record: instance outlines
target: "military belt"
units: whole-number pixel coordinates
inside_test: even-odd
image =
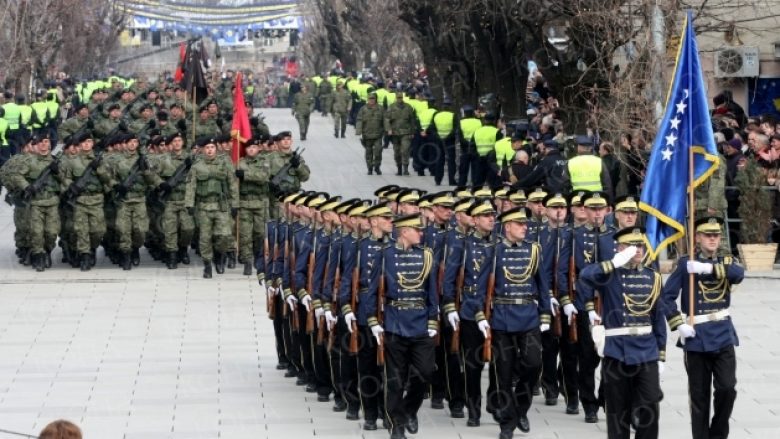
[[[424,299],[402,299],[400,300],[390,300],[386,301],[386,304],[392,306],[397,309],[402,310],[413,310],[425,309],[425,303]]]
[[[694,315],[694,324],[698,324],[716,321],[720,321],[724,320],[728,318],[730,314],[728,309],[722,309],[724,310],[717,311],[712,313],[700,315]]]
[[[632,336],[647,335],[652,333],[652,327],[648,325],[649,326],[637,326],[605,329],[605,336]]]
[[[475,284],[474,286],[464,287],[462,291],[465,293],[475,293],[477,290],[477,288]]]
[[[535,304],[535,301],[531,299],[515,298],[497,297],[493,299],[493,304],[498,305],[524,305]]]

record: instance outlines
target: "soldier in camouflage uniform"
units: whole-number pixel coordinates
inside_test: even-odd
[[[318,91],[319,93],[319,101],[323,116],[327,116],[329,111],[330,111],[331,105],[332,94],[333,90],[331,82],[326,79],[324,79],[320,82]]]
[[[338,138],[340,133],[341,138],[345,138],[345,133],[348,117],[352,107],[352,97],[349,91],[345,90],[343,82],[339,82],[336,87],[336,91],[332,96],[331,112],[334,119],[334,137]]]
[[[301,140],[306,140],[307,133],[310,119],[310,115],[314,108],[315,102],[315,97],[308,85],[303,85],[301,91],[295,95],[293,102],[292,113],[297,120],[299,125],[300,136]]]
[[[31,154],[27,155],[27,159],[20,162],[14,173],[9,176],[10,183],[9,187],[17,188],[22,191],[24,198],[30,202],[29,216],[30,226],[30,246],[31,260],[35,269],[40,272],[51,266],[51,251],[55,248],[57,236],[60,230],[59,203],[60,180],[58,163],[51,155],[51,146],[47,135],[40,134],[32,140]],[[37,188],[33,185],[48,167],[50,173]]]
[[[274,193],[288,193],[298,191],[301,187],[301,183],[307,181],[310,176],[310,169],[301,156],[294,159],[292,148],[292,135],[288,130],[277,134],[276,139],[277,150],[268,154],[270,169],[271,181],[279,173],[285,165],[289,163],[292,165],[288,170],[286,175],[282,176],[279,186],[268,188]],[[271,209],[270,216],[274,218],[278,218],[280,214],[278,210]],[[268,205],[273,207],[277,203],[272,203]]]
[[[170,113],[168,117],[168,123],[165,129],[161,129],[162,135],[166,137],[177,132],[181,132],[183,134],[187,133],[187,120],[184,115],[181,104],[175,103],[170,106]]]
[[[146,103],[139,108],[139,117],[128,125],[128,131],[136,135],[138,138],[141,144],[146,144],[151,136],[150,135],[151,132],[156,129],[156,122],[154,118],[154,113],[151,106]]]
[[[367,104],[360,109],[357,115],[355,128],[357,137],[361,137],[361,142],[365,150],[365,159],[368,170],[368,175],[372,175],[374,171],[378,175],[382,175],[381,168],[382,152],[383,150],[382,139],[384,135],[384,121],[385,113],[382,107],[377,104],[377,94],[371,93],[368,98]]]
[[[711,177],[698,186],[695,191],[695,205],[696,209],[695,216],[696,219],[713,216],[720,218],[724,218],[727,210],[727,202],[725,194],[726,174],[727,170],[725,157],[720,155],[720,164]],[[719,255],[730,255],[731,251],[726,239],[721,239],[718,250]],[[725,237],[725,231],[722,226],[721,234]],[[687,243],[687,239],[681,241]]]
[[[81,271],[88,271],[96,262],[96,250],[106,231],[106,226],[104,214],[104,195],[112,185],[111,173],[102,159],[102,155],[97,156],[93,149],[94,143],[92,137],[88,134],[84,134],[72,142],[78,142],[79,153],[74,159],[69,161],[67,166],[63,166],[63,187],[67,188],[65,197],[74,201],[72,208],[73,222],[73,230],[76,240],[74,253],[77,254]]]
[[[245,150],[247,155],[241,159],[235,173],[239,181],[240,208],[238,220],[239,224],[239,258],[244,264],[244,275],[251,275],[254,264],[254,256],[263,249],[265,223],[268,217],[268,183],[270,176],[270,163],[260,155],[260,139],[253,139],[248,142]]]
[[[116,206],[116,216],[115,225],[118,236],[118,250],[121,255],[122,269],[131,270],[131,264],[136,266],[140,264],[140,258],[139,249],[144,243],[149,227],[149,220],[146,207],[146,190],[148,186],[156,187],[159,183],[159,177],[150,171],[149,165],[146,159],[138,150],[139,145],[138,140],[134,135],[127,135],[125,141],[125,150],[113,164],[114,179],[118,183],[113,187]]]
[[[22,190],[21,185],[22,179],[13,177],[20,173],[21,164],[27,160],[32,151],[32,147],[30,139],[26,139],[21,147],[20,153],[13,156],[0,168],[0,181],[8,190],[7,199],[14,205],[13,220],[15,229],[14,234],[14,238],[16,246],[16,254],[19,258],[19,263],[25,265],[29,265],[30,261],[30,222],[29,217],[30,207],[29,203],[22,200]]]
[[[191,214],[195,214],[199,229],[199,235],[198,246],[204,262],[203,278],[212,278],[212,259],[219,274],[224,273],[225,253],[231,244],[232,236],[230,228],[230,215],[235,216],[238,212],[238,185],[232,168],[217,158],[217,146],[214,138],[205,138],[198,142],[203,151],[202,158],[196,160],[191,169],[188,178],[185,195],[185,206]]]
[[[190,136],[194,132],[195,138],[214,138],[220,135],[221,131],[214,119],[210,116],[209,111],[207,106],[202,106],[199,111],[199,118],[194,125],[190,122],[187,127],[187,132]]]
[[[185,198],[187,175],[193,163],[193,159],[184,148],[184,140],[181,135],[177,133],[165,139],[165,143],[170,150],[160,172],[163,181],[158,188],[165,203],[161,224],[164,237],[164,245],[167,256],[166,264],[169,269],[177,269],[177,263],[189,264],[188,246],[193,238],[195,227],[194,220],[185,207]],[[181,174],[175,183],[169,179],[181,169]]]
[[[147,213],[149,220],[149,230],[147,233],[144,245],[154,260],[165,260],[167,256],[164,251],[164,236],[161,223],[164,206],[159,201],[157,192],[153,191],[147,191]],[[168,158],[167,150],[165,146],[165,138],[159,135],[158,131],[154,129],[152,138],[145,145],[146,157],[150,172],[159,177],[164,164]]]
[[[94,137],[98,142],[101,141],[108,136],[114,134],[119,131],[123,131],[127,128],[125,124],[121,119],[121,110],[119,104],[111,104],[108,108],[108,117],[101,120],[95,124],[93,132]]]
[[[58,134],[57,132],[58,139],[65,139],[70,136],[79,132],[86,125],[85,131],[94,128],[94,125],[89,117],[90,113],[88,107],[81,104],[77,104],[74,109],[75,109],[76,116],[66,119],[58,128]]]
[[[74,268],[79,266],[79,257],[76,248],[77,241],[76,234],[74,229],[73,206],[66,203],[60,203],[60,216],[61,226],[59,244],[62,249],[62,262],[71,264]],[[72,178],[67,177],[73,167],[75,162],[79,161],[80,143],[80,139],[82,135],[88,136],[88,133],[78,133],[65,139],[62,149],[59,166],[62,179],[62,188],[65,189],[69,187],[72,182]]]
[[[417,130],[417,120],[414,110],[412,106],[404,102],[403,97],[403,93],[396,93],[396,102],[389,106],[385,114],[385,131],[390,137],[393,144],[394,155],[397,168],[397,175],[409,175],[408,169],[410,153],[410,148],[413,136]]]

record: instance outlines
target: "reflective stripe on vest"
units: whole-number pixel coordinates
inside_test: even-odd
[[[478,128],[474,134],[474,142],[479,156],[484,156],[494,150],[498,128],[489,125]]]
[[[604,190],[601,183],[601,175],[602,165],[601,158],[591,155],[583,155],[572,158],[568,162],[568,167],[573,191],[579,190],[598,191]]]
[[[9,127],[9,123],[4,118],[0,118],[0,145],[4,146],[8,146],[7,136],[7,132]]]
[[[515,152],[512,148],[512,143],[511,138],[505,137],[495,143],[496,162],[499,167],[501,167],[512,162],[515,156]]]
[[[464,139],[469,140],[473,140],[472,138],[475,132],[481,127],[482,127],[482,123],[480,119],[475,118],[470,118],[460,119],[460,129],[462,133]]]
[[[426,130],[430,125],[436,112],[435,109],[430,108],[423,111],[418,114],[418,119],[422,130]]]
[[[454,125],[454,113],[449,111],[440,111],[434,116],[433,121],[435,127],[440,138],[444,139],[452,133]]]
[[[4,119],[8,122],[9,130],[15,130],[19,129],[19,125],[21,116],[21,107],[17,104],[13,102],[3,104],[2,108],[4,109]]]

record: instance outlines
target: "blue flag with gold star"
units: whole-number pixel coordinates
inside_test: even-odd
[[[646,227],[649,244],[648,253],[654,260],[666,246],[685,235],[685,224],[687,216],[687,191],[694,189],[707,179],[718,168],[719,160],[711,123],[691,14],[688,12],[683,28],[677,55],[674,74],[667,98],[665,113],[654,141],[640,200],[640,209],[648,213]],[[689,179],[689,162],[693,159],[693,176]],[[693,188],[689,187],[689,181],[693,181]]]

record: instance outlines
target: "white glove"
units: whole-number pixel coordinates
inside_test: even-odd
[[[478,322],[478,329],[482,332],[484,337],[487,338],[488,336],[488,331],[490,328],[490,326],[487,320],[482,320]]]
[[[550,330],[550,324],[546,323],[542,323],[540,326],[540,328],[541,332],[545,332]]]
[[[588,314],[591,326],[592,325],[593,326],[600,322],[601,321],[601,317],[595,312],[597,311],[589,311]]]
[[[316,321],[319,321],[320,317],[322,317],[323,316],[325,312],[323,308],[322,307],[318,307],[316,308],[315,309],[315,317]]]
[[[687,272],[691,274],[711,274],[713,270],[713,264],[709,263],[704,263],[697,261],[693,261],[689,260],[687,263]]]
[[[428,334],[430,338],[434,338],[436,336],[437,332],[437,330],[433,329],[428,329]]]
[[[617,268],[621,267],[628,263],[637,253],[637,246],[630,246],[625,249],[619,252],[613,257],[611,261],[614,267]]]
[[[695,328],[686,323],[685,323],[678,326],[677,329],[683,343],[686,338],[692,338],[696,336]]]
[[[384,331],[384,329],[379,325],[373,325],[375,326],[371,326],[371,331],[376,340],[378,345],[381,344],[381,338],[380,340],[381,335]]]
[[[578,313],[575,306],[573,304],[569,303],[569,304],[564,305],[563,310],[564,314],[567,316],[569,324],[570,323],[574,320],[574,315],[575,317]]]
[[[459,321],[460,321],[459,316],[457,312],[453,311],[448,313],[447,316],[448,322],[449,320],[450,325],[453,329],[457,329]]]
[[[268,291],[268,288],[264,279],[259,281],[260,286],[267,291]]]
[[[291,295],[287,297],[286,301],[291,311],[294,311],[298,300],[297,299],[294,295]]]
[[[665,365],[664,362],[660,361],[658,361],[657,364],[658,364],[658,368],[659,376],[663,374],[665,369]]]
[[[345,323],[350,333],[354,332],[353,331],[351,323],[357,320],[354,314],[355,313],[350,312],[345,315],[344,316]]]
[[[325,316],[327,327],[329,331],[333,330],[337,322],[337,318],[334,316],[330,310],[326,311],[325,312]]]
[[[309,312],[311,307],[311,304],[312,300],[310,295],[308,294],[306,294],[301,300],[302,303],[306,309],[307,312]]]
[[[550,300],[551,311],[552,317],[555,317],[557,314],[557,307],[559,307],[559,302],[553,297],[551,297]]]

